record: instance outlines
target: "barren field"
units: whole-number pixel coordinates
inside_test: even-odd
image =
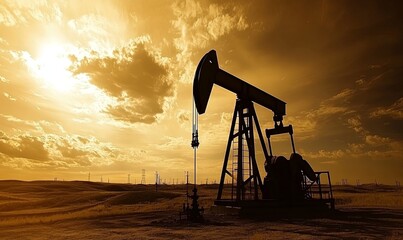
[[[289,216],[241,217],[232,212],[224,213],[218,212],[211,207],[217,191],[217,185],[199,186],[200,203],[205,209],[205,223],[190,223],[179,220],[179,213],[185,200],[185,185],[160,186],[157,193],[154,186],[100,183],[90,182],[64,182],[42,181],[27,182],[15,181],[0,181],[0,239],[169,239],[332,239],[403,239],[403,195],[401,190],[393,186],[376,185],[346,186],[336,186],[334,192],[336,200],[336,211],[313,216]]]

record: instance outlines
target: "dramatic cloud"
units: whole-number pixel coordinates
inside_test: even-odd
[[[31,1],[27,2],[21,1],[4,1],[7,3],[0,5],[0,23],[6,26],[11,27],[18,24],[27,24],[33,21],[44,23],[49,22],[60,22],[62,17],[61,11],[59,7],[56,3],[50,3],[46,1]]]
[[[231,4],[226,5],[212,4],[205,4],[208,6],[202,6],[203,3],[191,0],[189,1],[183,1],[175,3],[173,6],[174,15],[178,18],[173,23],[174,27],[180,30],[180,38],[175,39],[176,47],[182,50],[187,50],[190,48],[204,48],[212,40],[216,40],[220,37],[229,33],[233,30],[245,30],[248,26],[240,8]]]
[[[356,116],[349,118],[347,121],[349,127],[353,129],[356,133],[360,133],[364,132],[364,130],[362,126],[361,119],[359,116]]]
[[[178,32],[179,37],[174,39],[174,45],[179,52],[177,56],[179,62],[178,64],[182,67],[180,77],[181,82],[189,83],[192,80],[195,67],[194,58],[200,56],[208,50],[207,46],[214,48],[213,43],[234,31],[241,31],[247,29],[248,25],[242,11],[242,8],[231,3],[225,4],[217,4],[206,1],[198,1],[191,0],[187,1],[177,1],[171,6],[176,20],[171,21],[173,26]]]
[[[5,166],[11,166],[17,169],[59,169],[82,168],[94,166],[101,166],[110,165],[112,160],[118,159],[117,154],[119,150],[114,148],[111,143],[101,142],[93,136],[88,137],[67,133],[65,129],[59,124],[46,121],[31,121],[19,119],[14,117],[0,114],[0,122],[2,126],[9,126],[8,134],[0,130],[0,154],[4,160],[0,165]]]
[[[386,116],[400,120],[403,120],[403,98],[399,98],[397,101],[390,106],[381,108],[378,108],[372,112],[371,112],[370,116],[376,118]]]
[[[95,52],[91,57],[87,57],[76,62],[76,66],[74,70],[74,74],[86,74],[91,78],[91,83],[103,90],[109,95],[116,98],[119,104],[114,105],[110,105],[106,111],[116,119],[133,123],[141,122],[144,123],[151,123],[155,122],[157,115],[163,113],[164,104],[167,98],[173,96],[174,87],[173,83],[168,79],[168,67],[161,63],[153,53],[146,50],[143,43],[132,42],[131,44],[113,52],[113,56],[100,57]]]
[[[108,158],[117,158],[110,151],[107,144],[98,142],[96,139],[88,139],[81,136],[61,136],[53,134],[45,134],[41,137],[22,135],[18,135],[11,137],[0,131],[0,154],[9,157],[9,160],[4,160],[2,165],[9,165],[18,164],[13,167],[20,168],[29,168],[33,169],[40,168],[62,168],[66,169],[71,168],[80,168],[99,165],[104,166],[112,163]]]
[[[49,160],[49,155],[44,146],[44,144],[39,138],[30,136],[19,136],[11,138],[6,135],[2,132],[0,132],[0,152],[10,157],[15,158],[23,158],[41,161],[45,161]]]

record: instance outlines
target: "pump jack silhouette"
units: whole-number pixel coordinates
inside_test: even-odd
[[[204,114],[209,100],[213,85],[218,85],[236,94],[236,100],[223,165],[217,197],[215,205],[239,207],[265,207],[298,205],[305,206],[316,206],[321,205],[334,209],[334,203],[329,172],[314,172],[309,165],[295,150],[292,125],[283,126],[283,117],[286,113],[286,103],[279,99],[257,88],[219,68],[217,56],[215,50],[211,50],[202,58],[197,67],[193,84],[193,92],[194,100],[198,114]],[[282,168],[279,160],[276,164],[277,157],[273,155],[270,137],[275,135],[288,133],[291,139],[292,153],[290,161],[285,161]],[[254,102],[273,112],[274,128],[265,130],[268,141],[269,152],[268,152],[255,109]],[[263,183],[260,175],[255,153],[254,134],[256,130],[265,159],[265,168],[268,173]],[[230,177],[232,181],[230,198],[223,195],[226,177]],[[230,167],[228,163],[232,145],[235,149],[235,163]],[[302,199],[292,199],[293,191],[300,191],[303,197]],[[293,172],[292,182],[283,174],[278,173]],[[321,175],[327,175],[327,185],[321,184]],[[280,199],[275,196],[288,196],[288,199]],[[281,175],[276,180],[272,177]],[[275,188],[276,194],[271,194]],[[315,198],[318,192],[319,199]],[[278,187],[283,186],[284,190]]]

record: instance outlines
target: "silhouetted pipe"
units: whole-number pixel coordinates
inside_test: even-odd
[[[275,115],[275,118],[281,120],[283,115],[285,115],[285,105],[286,103],[267,93],[232,75],[219,68],[217,57],[215,50],[211,50],[202,58],[197,67],[194,80],[193,89],[193,93],[197,110],[199,114],[203,114],[205,112],[212,89],[214,83],[232,92],[236,93],[239,99],[249,100],[273,111]]]

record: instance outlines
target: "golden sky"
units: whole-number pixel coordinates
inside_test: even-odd
[[[192,171],[193,152],[190,146],[191,136],[192,82],[197,63],[204,54],[213,48],[217,51],[220,68],[262,89],[288,103],[284,123],[294,125],[296,148],[315,170],[330,170],[334,184],[345,177],[349,181],[394,183],[402,180],[403,156],[403,91],[402,87],[403,65],[402,5],[400,1],[214,1],[137,1],[133,0],[89,1],[18,1],[0,1],[0,179],[21,179],[25,180],[46,179],[86,180],[90,171],[93,180],[108,179],[112,182],[126,182],[128,173],[133,181],[140,182],[142,169],[146,169],[146,182],[153,183],[156,170],[167,183],[175,179],[183,182],[185,170]],[[200,145],[198,153],[199,179],[219,180],[236,95],[215,85],[206,113],[200,116]],[[272,127],[272,111],[256,106],[262,128]],[[289,156],[291,149],[287,138],[280,138],[274,143],[275,153]],[[258,154],[261,175],[264,175],[262,154]]]

